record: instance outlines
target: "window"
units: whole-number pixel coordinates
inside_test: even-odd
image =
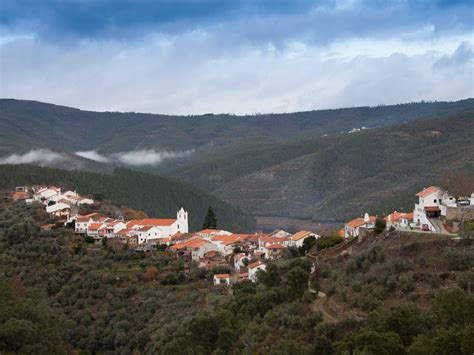
[[[434,203],[437,203],[437,199],[434,199]]]

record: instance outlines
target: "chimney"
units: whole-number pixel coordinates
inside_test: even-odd
[[[364,222],[367,223],[370,221],[369,215],[370,214],[366,213],[364,215]]]

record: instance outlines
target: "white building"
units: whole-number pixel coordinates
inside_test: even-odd
[[[441,209],[440,207],[442,199],[445,193],[440,187],[430,186],[416,194],[419,200],[414,209],[414,221],[416,224],[428,229],[431,231],[436,232],[436,228],[430,220],[430,218],[438,218],[441,214]]]
[[[60,202],[54,204],[50,206],[46,206],[46,212],[52,216],[60,217],[64,217],[68,218],[71,210],[71,206],[65,203]]]
[[[248,265],[248,277],[250,281],[256,282],[257,280],[257,272],[260,270],[265,271],[266,269],[266,263],[265,265],[262,261],[258,260],[258,261]]]
[[[375,224],[376,218],[375,216],[371,216],[367,213],[365,213],[363,219],[362,217],[356,218],[345,224],[344,229],[344,238],[358,237],[360,228],[374,228]]]
[[[215,274],[213,278],[214,285],[229,285],[230,283],[230,274]]]
[[[321,237],[321,236],[309,231],[299,231],[290,237],[290,245],[298,247],[302,247],[303,245],[304,240],[310,237],[314,237],[317,239]]]

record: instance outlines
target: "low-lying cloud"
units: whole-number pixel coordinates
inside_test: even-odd
[[[66,160],[67,158],[62,154],[46,149],[35,149],[23,154],[19,154],[15,153],[3,158],[0,158],[0,164],[33,164],[46,165]]]
[[[112,161],[109,157],[102,155],[96,151],[95,150],[91,150],[89,151],[78,151],[74,153],[75,155],[91,160],[98,162],[104,163],[108,163]]]
[[[143,166],[148,165],[152,166],[157,165],[166,160],[189,157],[195,150],[179,151],[174,152],[172,151],[156,151],[151,149],[149,150],[140,150],[125,152],[121,152],[113,155],[116,159],[122,163],[127,165],[138,166]]]
[[[119,163],[134,166],[156,166],[166,160],[189,157],[194,151],[195,149],[183,151],[157,151],[153,149],[141,149],[143,150],[126,151],[112,154],[107,156],[99,153],[95,150],[75,152],[75,155],[98,162],[105,163]]]

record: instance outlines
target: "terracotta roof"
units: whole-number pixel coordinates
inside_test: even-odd
[[[435,186],[431,186],[427,188],[426,188],[415,195],[418,197],[425,197],[431,194],[440,190],[440,188]]]
[[[143,225],[160,226],[169,226],[176,222],[178,220],[174,219],[153,219],[149,218],[151,219],[145,219],[141,220],[139,224]]]
[[[18,191],[13,193],[13,198],[16,199],[26,199],[28,197],[28,193],[26,192]]]
[[[172,246],[171,245],[171,249],[175,249],[177,250],[185,248],[197,248],[209,242],[201,238],[196,238],[184,243],[178,243]]]
[[[291,236],[291,240],[294,241],[296,241],[307,237],[313,233],[309,231],[299,231]]]
[[[343,237],[345,236],[345,232],[343,228],[342,228],[338,230],[337,233],[339,236]]]
[[[407,213],[397,212],[399,211],[394,211],[394,212],[390,214],[385,217],[385,220],[388,221],[394,222],[399,220],[401,218],[407,215],[405,214]]]
[[[424,210],[427,212],[439,212],[440,210],[440,208],[436,206],[427,206],[423,208],[425,209]]]
[[[216,233],[222,232],[222,230],[214,229],[206,229],[202,230],[196,233],[203,234],[218,234]]]
[[[346,223],[345,226],[353,228],[356,228],[361,226],[365,224],[366,223],[362,217],[358,217]],[[369,216],[369,220],[370,222],[374,222],[376,219],[376,217],[374,216]]]
[[[223,279],[230,278],[230,274],[216,274],[215,273],[214,278],[220,279]]]
[[[119,231],[115,234],[122,235],[126,236],[130,231],[130,229],[123,229]]]
[[[242,234],[233,234],[229,235],[221,235],[215,236],[211,239],[214,241],[217,241],[224,245],[229,245],[235,243],[239,241],[244,240],[248,237],[248,235]]]
[[[283,245],[279,244],[270,244],[272,245],[267,245],[266,248],[269,249],[283,249],[287,248]]]
[[[412,212],[410,213],[408,213],[404,218],[408,219],[409,220],[413,220],[414,217],[414,213]]]
[[[255,262],[248,265],[248,269],[252,269],[265,264],[261,261],[259,260]]]
[[[102,224],[103,223],[91,223],[88,228],[88,229],[93,230],[98,230]]]
[[[129,229],[135,226],[135,225],[139,225],[140,221],[141,220],[131,220],[127,222],[126,225],[128,229],[129,227]]]
[[[254,251],[254,253],[252,254],[257,255],[262,255],[266,253],[262,251]]]

